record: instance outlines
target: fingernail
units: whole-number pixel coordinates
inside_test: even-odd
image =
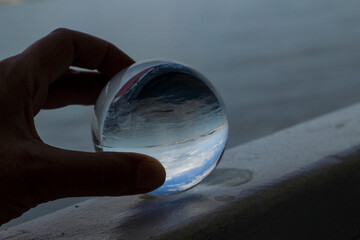
[[[137,166],[137,171],[136,188],[141,190],[145,192],[148,192],[154,190],[159,187],[164,183],[166,174],[164,168],[157,160],[153,159],[148,159],[141,161]]]

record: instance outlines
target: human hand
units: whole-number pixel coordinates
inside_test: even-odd
[[[56,108],[72,104],[81,104],[85,105],[94,104],[101,90],[108,80],[123,68],[133,63],[133,60],[110,43],[86,34],[65,29],[58,29],[33,44],[22,53],[4,60],[0,62],[0,218],[0,225],[22,214],[31,208],[41,203],[65,197],[94,196],[117,196],[143,193],[151,191],[162,185],[165,179],[165,171],[161,164],[155,159],[145,155],[133,153],[89,153],[64,150],[47,145],[41,140],[36,131],[33,118],[42,109]],[[90,69],[97,69],[98,72],[82,72],[70,70],[70,65]]]

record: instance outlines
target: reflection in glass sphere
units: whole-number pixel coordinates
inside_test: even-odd
[[[166,195],[183,191],[193,187],[209,175],[218,163],[225,148],[228,136],[228,122],[222,100],[213,87],[205,77],[190,67],[178,63],[158,60],[151,60],[133,64],[116,75],[104,88],[97,101],[92,126],[94,144],[97,151],[136,152],[146,154],[156,158],[162,163],[166,170],[167,175],[165,184],[149,194],[155,195]]]

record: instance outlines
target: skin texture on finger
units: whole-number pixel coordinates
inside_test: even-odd
[[[33,112],[31,95],[28,89],[30,84],[32,85],[28,79],[28,75],[25,64],[18,60],[18,56],[14,56],[1,61],[0,62],[0,127],[1,137],[7,139],[20,137],[25,138],[30,137],[28,138],[36,137],[35,128],[33,122]]]

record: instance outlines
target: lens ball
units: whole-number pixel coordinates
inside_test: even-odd
[[[220,159],[225,148],[228,136],[228,123],[225,109],[222,99],[208,80],[201,74],[192,68],[180,63],[162,60],[149,60],[136,63],[129,67],[124,69],[112,78],[102,91],[96,103],[92,125],[92,132],[95,149],[101,152],[135,152],[149,155],[159,160],[165,168],[167,176],[164,185],[148,194],[155,195],[167,195],[187,190],[199,183],[214,170]]]

